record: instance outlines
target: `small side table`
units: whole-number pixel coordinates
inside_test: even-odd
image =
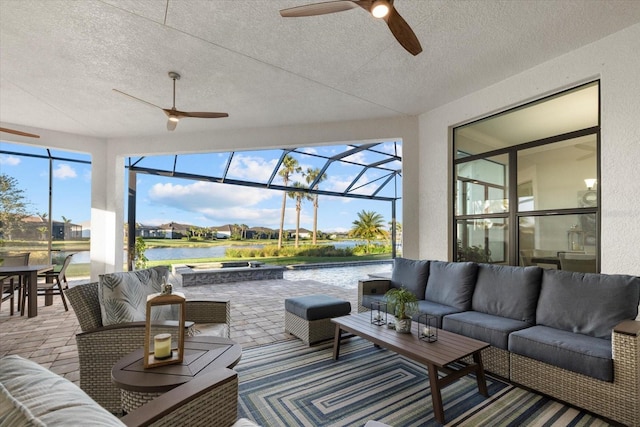
[[[241,346],[230,339],[218,337],[203,336],[185,337],[184,354],[184,359],[182,363],[145,369],[143,365],[143,348],[139,349],[121,358],[112,368],[112,381],[121,391],[121,395],[123,410],[127,413],[152,400],[160,395],[201,375],[222,368],[232,368],[239,362],[242,352]]]

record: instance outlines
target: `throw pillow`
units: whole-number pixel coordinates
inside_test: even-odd
[[[394,264],[392,272],[391,283],[391,288],[405,288],[414,294],[419,300],[423,299],[429,273],[429,261],[425,260],[412,260],[398,257],[394,259]]]
[[[161,285],[167,281],[169,271],[167,267],[154,267],[152,268],[127,272],[122,272],[100,275],[98,285],[98,293],[103,325],[108,325],[141,321],[146,321],[146,303],[148,295],[161,292]],[[153,310],[154,320],[168,320],[173,319],[171,312],[171,305]]]

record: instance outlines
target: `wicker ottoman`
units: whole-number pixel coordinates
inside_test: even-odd
[[[335,333],[335,325],[331,323],[331,318],[347,315],[351,312],[351,306],[350,302],[324,295],[310,295],[301,297],[291,298],[285,300],[285,332],[289,332],[302,340],[305,344],[309,345],[321,341],[333,338]]]

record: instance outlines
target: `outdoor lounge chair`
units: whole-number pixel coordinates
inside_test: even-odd
[[[121,411],[120,391],[111,381],[111,369],[120,358],[144,345],[145,322],[134,322],[103,326],[98,293],[99,293],[98,282],[74,286],[64,292],[77,316],[82,332],[76,335],[80,369],[80,388],[107,410],[116,413]],[[186,320],[193,322],[198,330],[212,330],[200,325],[221,324],[222,328],[214,328],[219,335],[230,338],[230,301],[217,299],[204,301],[186,301]]]

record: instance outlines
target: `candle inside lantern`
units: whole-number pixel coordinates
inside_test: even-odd
[[[171,346],[171,334],[167,333],[162,333],[154,336],[154,358],[159,359],[165,359],[171,357],[172,353]]]
[[[431,337],[431,330],[430,326],[425,326],[423,329],[423,336],[429,337],[430,335]]]
[[[374,315],[374,320],[382,320],[382,316],[378,311],[378,313]]]

